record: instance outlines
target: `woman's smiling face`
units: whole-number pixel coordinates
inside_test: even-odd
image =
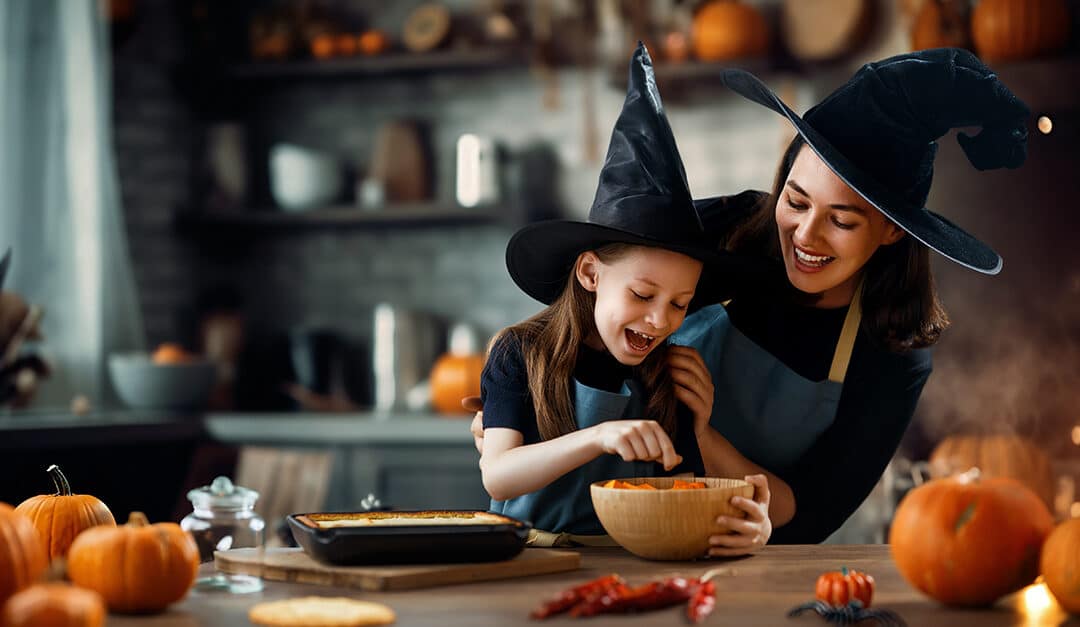
[[[812,150],[804,146],[796,158],[777,201],[775,212],[781,249],[788,278],[792,285],[804,293],[821,295],[815,305],[824,308],[840,307],[849,304],[864,266],[878,248],[898,241],[905,233],[841,180]]]
[[[586,338],[586,343],[596,349],[605,349],[623,365],[637,365],[681,325],[696,288],[703,267],[702,262],[682,254],[659,248],[636,246],[606,264],[592,251],[582,253],[576,265],[577,279],[586,290],[595,292],[594,318],[599,337]]]

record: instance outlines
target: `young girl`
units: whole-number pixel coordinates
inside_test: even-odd
[[[684,170],[657,91],[648,54],[640,44],[632,60],[628,95],[614,132],[588,222],[554,221],[525,226],[508,243],[507,262],[511,276],[525,292],[549,306],[534,317],[503,331],[492,343],[482,379],[484,442],[481,463],[484,485],[493,498],[491,510],[533,522],[534,544],[603,543],[603,530],[592,508],[589,486],[593,481],[685,471],[700,474],[703,469],[693,431],[694,417],[680,402],[693,386],[668,365],[669,351],[665,341],[683,321],[703,271],[734,270],[737,258],[712,252],[687,188]],[[749,518],[724,524],[760,541],[739,552],[746,552],[764,543],[771,532],[768,489],[763,475],[750,479],[757,487],[756,500],[735,499]],[[703,421],[711,414],[711,402],[697,411]]]

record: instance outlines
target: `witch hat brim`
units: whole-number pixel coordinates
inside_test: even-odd
[[[698,307],[729,298],[735,290],[736,277],[750,277],[760,265],[760,261],[723,251],[708,251],[696,246],[682,246],[587,222],[549,221],[526,226],[514,234],[507,246],[506,261],[511,278],[526,294],[545,304],[551,304],[563,291],[578,256],[583,252],[599,248],[607,244],[620,243],[661,248],[702,260],[704,267],[698,290],[700,297],[695,296],[694,303]]]
[[[805,142],[837,176],[883,214],[914,238],[955,263],[985,274],[993,275],[999,273],[1002,267],[1002,259],[993,249],[948,220],[925,207],[911,207],[908,201],[857,167],[838,150],[820,133],[789,107],[757,77],[743,70],[731,69],[722,72],[721,77],[724,84],[737,93],[786,117]]]

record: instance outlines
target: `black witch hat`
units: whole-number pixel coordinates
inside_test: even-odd
[[[595,196],[587,221],[551,220],[522,227],[509,241],[506,254],[507,267],[512,278],[525,293],[546,304],[553,302],[563,290],[574,263],[580,253],[612,243],[625,243],[664,248],[704,261],[710,278],[718,271],[742,268],[745,261],[717,250],[715,243],[709,241],[689,191],[684,168],[657,89],[651,59],[644,45],[639,43],[631,60],[629,85],[622,111],[615,125]]]
[[[786,116],[811,149],[846,183],[910,235],[952,261],[982,273],[997,274],[1003,265],[1000,256],[991,248],[945,218],[924,207],[933,175],[933,163],[937,148],[936,140],[953,128],[979,126],[983,128],[975,137],[960,133],[957,139],[971,163],[979,170],[1020,167],[1026,157],[1028,107],[1007,89],[994,73],[967,50],[942,48],[901,55],[863,66],[847,83],[800,117],[756,77],[742,70],[727,70],[722,73],[723,82],[739,94]]]

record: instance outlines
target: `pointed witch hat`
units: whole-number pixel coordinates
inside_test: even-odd
[[[722,81],[737,93],[786,117],[801,137],[837,176],[906,232],[936,252],[961,265],[986,274],[998,274],[1003,260],[993,249],[947,219],[926,208],[938,139],[952,128],[978,126],[983,128],[975,137],[960,133],[956,137],[972,165],[979,170],[1020,167],[1026,157],[1028,108],[974,55],[963,49],[941,48],[900,55],[863,66],[850,80],[800,117],[758,78],[742,70],[724,70]]]
[[[631,60],[629,85],[623,108],[614,128],[595,197],[587,221],[551,220],[528,225],[514,234],[507,245],[506,260],[510,276],[524,292],[543,303],[550,304],[560,295],[579,253],[613,243],[624,243],[661,248],[681,253],[706,262],[702,280],[714,282],[720,273],[741,271],[749,261],[720,251],[704,230],[689,190],[683,165],[657,89],[651,59],[644,45],[639,43]]]

